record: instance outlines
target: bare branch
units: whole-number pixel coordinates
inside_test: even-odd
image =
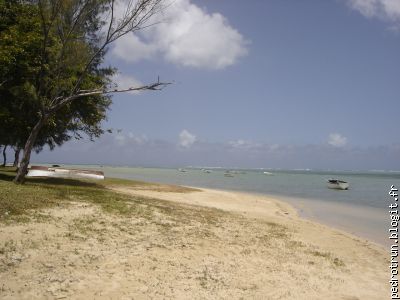
[[[131,9],[133,1],[129,1],[124,16],[114,30],[113,30],[111,26],[109,28],[110,32],[103,43],[99,48],[92,56],[87,63],[81,75],[78,79],[75,85],[70,94],[70,97],[74,95],[78,90],[83,80],[86,75],[88,70],[93,62],[104,49],[110,44],[116,40],[129,32],[132,32],[140,29],[142,24],[146,22],[150,17],[156,13],[159,6],[162,0],[139,0],[135,5],[134,9]],[[142,17],[141,14],[145,14]],[[110,26],[112,22],[111,20]]]
[[[114,19],[114,0],[111,0],[111,13],[110,22],[107,34],[107,39],[111,38],[110,37],[110,35]]]
[[[158,91],[164,89],[168,85],[173,84],[170,82],[160,82],[158,76],[158,81],[154,83],[137,87],[131,87],[123,89],[118,89],[106,90],[103,88],[94,89],[90,90],[79,90],[76,94],[66,97],[60,97],[56,99],[58,103],[49,108],[49,109],[46,113],[50,115],[68,103],[76,99],[89,96],[102,95],[110,94],[115,93],[120,93],[134,91],[140,91],[147,90]]]

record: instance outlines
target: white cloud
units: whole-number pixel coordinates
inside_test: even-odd
[[[138,87],[143,85],[143,83],[131,76],[120,74],[122,73],[116,73],[118,74],[114,75],[112,79],[119,89],[125,89],[133,87]],[[130,91],[126,93],[135,94],[137,94],[141,92],[139,91]]]
[[[238,140],[232,141],[231,140],[228,144],[232,147],[236,149],[248,150],[255,149],[261,146],[260,144],[245,140],[241,139]]]
[[[149,140],[146,135],[143,134],[138,136],[134,134],[131,132],[130,131],[127,135],[127,136],[132,144],[139,145],[143,145],[150,141]]]
[[[131,34],[121,39],[116,41],[112,53],[118,57],[128,62],[135,62],[140,60],[153,58],[159,55],[163,57],[166,61],[183,66],[208,69],[222,69],[236,63],[239,58],[247,54],[247,43],[241,34],[229,24],[226,18],[222,15],[218,13],[214,13],[210,14],[203,9],[192,3],[188,0],[176,0],[164,10],[162,15],[158,16],[159,20],[153,20],[151,21],[161,21],[160,23],[140,32],[140,36]]]
[[[126,141],[126,137],[124,135],[120,134],[119,134],[115,136],[115,142],[120,146],[124,146]]]
[[[386,21],[392,22],[398,25],[400,22],[400,0],[346,0],[351,8],[360,12],[364,16],[369,18],[376,17],[382,19]]]
[[[157,46],[153,44],[147,44],[140,39],[136,35],[130,34],[122,37],[114,43],[115,45],[112,51],[113,54],[127,62],[133,63],[145,59],[149,59],[155,55],[157,51]]]
[[[347,138],[341,135],[342,134],[335,133],[331,133],[329,136],[328,142],[331,146],[338,147],[342,147],[346,146],[347,142]]]
[[[179,144],[180,146],[185,148],[189,148],[195,143],[197,139],[196,136],[185,129],[181,131],[181,132],[179,135]]]
[[[230,141],[229,143],[232,147],[236,148],[240,148],[246,145],[247,143],[248,145],[248,142],[244,140],[239,139],[239,140],[234,141]]]
[[[111,141],[114,146],[125,147],[130,147],[141,146],[146,144],[150,142],[146,135],[142,134],[143,135],[135,135],[134,133],[130,132],[126,134],[119,132],[121,133],[119,133],[115,135],[111,135],[112,138]]]
[[[284,144],[278,145],[274,144],[260,143],[256,152],[252,149],[236,151],[232,151],[232,143],[224,142],[215,143],[195,140],[195,149],[191,151],[184,151],[174,143],[169,141],[152,139],[140,134],[126,133],[119,132],[118,134],[105,134],[94,142],[86,140],[72,140],[54,151],[45,150],[38,155],[33,156],[33,162],[83,163],[92,164],[128,165],[164,167],[173,167],[189,165],[257,168],[264,167],[297,169],[305,169],[309,168],[322,169],[377,169],[400,170],[400,162],[397,158],[400,154],[400,144],[382,146],[366,147],[342,147],[340,151],[328,144],[292,145]],[[181,133],[184,141],[186,136],[194,136],[191,133],[187,134],[187,130],[183,130]]]

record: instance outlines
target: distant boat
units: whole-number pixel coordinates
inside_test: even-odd
[[[274,174],[270,172],[264,171],[263,174],[265,175],[269,175],[270,176],[274,175]]]
[[[93,170],[71,169],[61,168],[55,167],[35,166],[31,166],[28,170],[27,177],[46,177],[63,178],[86,179],[91,179],[104,180],[104,173],[101,171]]]
[[[204,169],[202,171],[205,173],[211,173],[213,171]]]
[[[181,172],[187,172],[187,170],[182,168],[179,168],[178,171]]]
[[[330,179],[327,181],[328,187],[329,188],[333,189],[348,190],[349,186],[349,183],[345,181],[334,179]]]
[[[231,173],[233,172],[228,171],[224,173],[224,176],[227,177],[233,177],[235,176]]]

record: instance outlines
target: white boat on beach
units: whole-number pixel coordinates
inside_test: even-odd
[[[334,189],[347,190],[348,190],[349,186],[349,183],[345,181],[334,179],[329,179],[327,180],[328,188]]]
[[[31,166],[28,170],[27,177],[45,177],[62,178],[85,179],[89,179],[104,180],[104,174],[102,171],[92,170],[72,169],[68,169],[60,167],[55,167],[35,166]]]

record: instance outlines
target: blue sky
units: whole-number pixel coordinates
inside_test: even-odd
[[[120,73],[115,79],[119,86],[148,83],[160,78],[175,83],[162,91],[115,95],[105,128],[121,129],[120,133],[107,134],[94,143],[87,141],[73,141],[52,152],[46,150],[32,158],[35,162],[87,163],[156,166],[205,165],[214,166],[355,169],[400,169],[400,143],[398,133],[398,116],[400,109],[400,0],[335,0],[329,1],[307,0],[301,1],[221,0],[217,1],[175,0],[163,13],[161,24],[116,42],[108,53],[107,63],[117,67]]]

